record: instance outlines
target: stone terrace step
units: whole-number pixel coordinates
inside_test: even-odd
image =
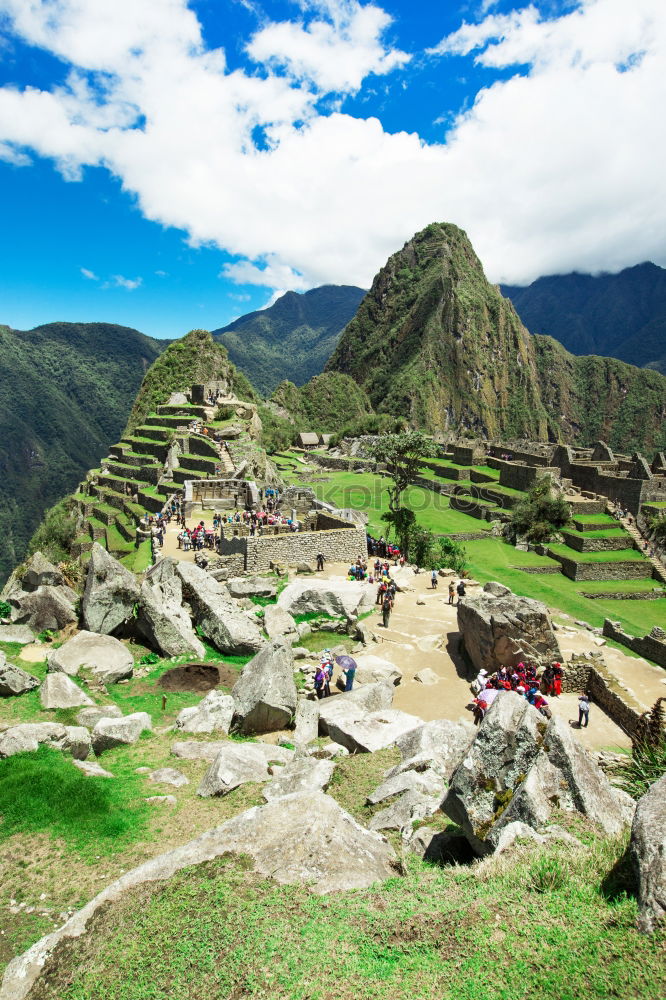
[[[163,462],[166,457],[168,450],[168,446],[166,441],[144,440],[146,439],[135,437],[129,437],[120,442],[120,445],[116,446],[124,449],[125,453],[128,451],[137,454],[150,455],[154,459]]]
[[[207,408],[201,405],[185,404],[178,405],[176,404],[164,404],[157,407],[157,414],[161,416],[175,416],[182,415],[187,416],[191,419],[198,418],[206,421],[208,415]]]
[[[145,422],[145,426],[150,427],[161,427],[172,431],[182,427],[186,428],[191,420],[184,416],[160,416],[154,415],[146,418]]]
[[[162,426],[152,426],[143,425],[136,429],[137,435],[159,442],[166,442],[167,438],[173,433],[172,429]]]
[[[106,474],[114,475],[120,478],[124,477],[129,481],[138,480],[140,474],[140,481],[147,482],[156,482],[158,477],[162,470],[162,466],[157,464],[136,466],[128,465],[119,462],[107,461],[105,459]]]

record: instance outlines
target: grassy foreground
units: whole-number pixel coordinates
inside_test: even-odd
[[[57,951],[31,1000],[98,1000],[102,991],[106,1000],[194,1000],[257,997],[281,1000],[428,1000],[433,997],[460,1000],[516,1000],[536,996],[546,1000],[622,997],[626,1000],[657,1000],[666,994],[666,967],[663,961],[664,937],[645,938],[635,930],[636,903],[627,891],[622,842],[593,840],[589,847],[574,851],[561,847],[542,854],[525,847],[510,856],[470,867],[436,868],[412,859],[405,875],[370,889],[324,897],[313,896],[305,887],[280,886],[251,872],[242,858],[226,857],[182,872],[163,884],[140,887],[98,915],[91,933]]]

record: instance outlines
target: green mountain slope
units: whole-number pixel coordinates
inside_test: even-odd
[[[334,433],[347,425],[372,413],[372,408],[365,392],[349,375],[331,371],[315,376],[302,387],[298,387],[291,382],[285,381],[280,384],[271,397],[270,404],[289,415],[294,422],[298,430]]]
[[[268,396],[285,378],[300,386],[321,372],[331,354],[344,327],[354,315],[364,295],[363,290],[352,286],[338,286],[328,285],[300,294],[288,292],[276,301],[270,308],[245,315],[226,327],[213,331],[213,336],[227,348],[231,361],[243,371],[258,390]]]
[[[435,433],[451,430],[491,438],[529,437],[587,444],[601,436],[616,448],[661,449],[666,441],[666,378],[655,371],[636,368],[618,360],[598,357],[575,357],[549,337],[531,336],[522,324],[511,302],[489,283],[465,233],[451,224],[432,224],[408,242],[379,272],[355,317],[347,326],[326,368],[349,374],[365,389],[375,410],[407,417],[414,425]]]
[[[615,357],[640,367],[648,366],[666,374],[666,270],[648,261],[615,274],[592,275],[576,273],[541,277],[528,286],[501,286],[502,293],[512,300],[523,322],[532,332],[552,336],[574,354],[594,354]]]
[[[121,432],[144,372],[163,350],[162,343],[129,328],[103,323],[52,323],[27,331],[17,331],[0,325],[0,471],[3,487],[0,497],[0,577],[3,581],[25,552],[26,546],[45,509],[73,489],[89,467],[95,466]]]

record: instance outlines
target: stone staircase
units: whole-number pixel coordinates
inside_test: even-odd
[[[622,518],[617,521],[631,535],[635,542],[637,547],[643,554],[645,558],[649,560],[661,582],[666,584],[666,564],[655,554],[650,556],[649,552],[643,549],[644,540],[632,517],[631,523],[627,518]]]

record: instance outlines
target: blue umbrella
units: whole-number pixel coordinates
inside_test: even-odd
[[[355,660],[351,657],[347,655],[340,655],[335,657],[336,662],[344,671],[354,670],[357,668],[357,664]]]

